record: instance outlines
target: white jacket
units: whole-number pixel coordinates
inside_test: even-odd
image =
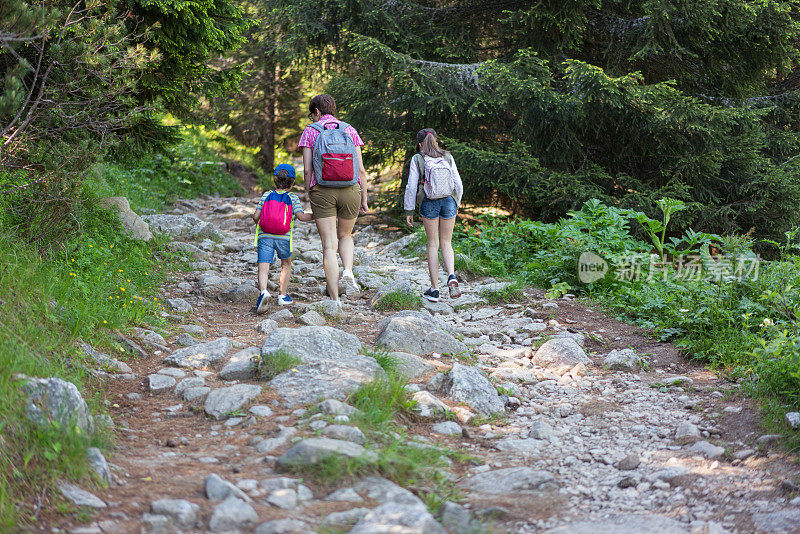
[[[404,196],[404,208],[406,212],[413,212],[416,206],[419,181],[419,167],[416,160],[417,156],[424,157],[420,154],[416,154],[412,160],[410,166],[409,175]],[[463,184],[454,159],[451,156],[450,161],[451,167],[453,171],[455,180],[455,189],[452,195],[458,208],[460,206],[463,194]]]

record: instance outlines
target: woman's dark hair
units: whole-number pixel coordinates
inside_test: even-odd
[[[431,128],[426,128],[419,131],[416,137],[418,146],[420,144],[420,153],[426,156],[437,158],[439,157],[443,157],[449,153],[438,146],[438,137],[435,131]]]
[[[274,176],[274,184],[277,189],[290,189],[294,185],[295,181],[288,173],[285,169],[280,169]]]
[[[309,112],[312,113],[318,109],[322,115],[335,115],[337,110],[336,104],[334,99],[331,95],[324,94],[313,97],[309,104]]]

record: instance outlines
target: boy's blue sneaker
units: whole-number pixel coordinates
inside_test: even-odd
[[[293,299],[287,294],[288,295],[279,295],[278,300],[278,305],[290,305],[293,303]]]
[[[263,314],[267,312],[268,306],[267,300],[269,296],[269,292],[261,292],[256,302],[256,314]]]

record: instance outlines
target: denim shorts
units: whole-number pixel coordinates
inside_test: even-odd
[[[286,239],[273,238],[269,237],[263,237],[258,240],[258,263],[273,263],[275,254],[276,252],[279,259],[286,259],[291,257],[292,253],[290,240]]]
[[[439,218],[444,219],[451,219],[456,217],[457,213],[457,206],[455,200],[451,195],[440,199],[433,200],[426,198],[422,201],[420,209],[421,216],[428,219],[435,219]]]

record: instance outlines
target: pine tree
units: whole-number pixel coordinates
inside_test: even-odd
[[[591,198],[652,212],[655,199],[667,195],[692,204],[678,223],[721,232],[746,231],[752,227],[762,234],[775,234],[796,221],[800,202],[798,121],[797,78],[791,75],[798,59],[798,0],[546,0],[542,1],[464,0],[450,1],[353,0],[348,2],[289,0],[274,9],[271,16],[284,26],[283,51],[331,75],[330,91],[369,142],[372,158],[407,160],[413,149],[413,134],[424,126],[438,129],[460,164],[468,200],[500,202],[529,217],[551,220]]]

